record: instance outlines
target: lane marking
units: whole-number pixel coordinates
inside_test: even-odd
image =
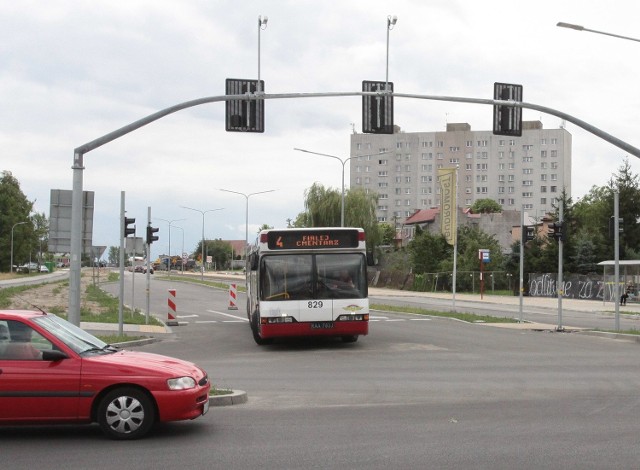
[[[248,319],[239,316],[226,313],[218,311],[211,310],[207,310],[207,312],[212,313],[219,314],[225,316],[230,317],[240,322],[245,321],[243,322],[248,322]]]

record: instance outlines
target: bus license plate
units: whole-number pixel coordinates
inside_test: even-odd
[[[332,322],[312,322],[311,324],[311,328],[314,329],[329,329],[334,327],[334,323]]]

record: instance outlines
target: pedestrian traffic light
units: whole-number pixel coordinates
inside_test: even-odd
[[[552,236],[556,241],[560,241],[564,240],[563,222],[554,222],[548,224],[548,232],[549,236]]]
[[[149,246],[154,241],[158,241],[159,237],[154,235],[155,232],[156,234],[159,230],[159,228],[155,228],[150,225],[148,225],[146,229],[147,230],[146,241],[146,242]]]
[[[527,242],[528,241],[534,240],[535,236],[536,229],[535,226],[522,226],[522,242],[523,244]]]
[[[136,228],[134,224],[132,228],[128,226],[135,223],[136,218],[130,218],[124,217],[124,232],[123,236],[127,238],[130,234],[135,236]]]
[[[522,108],[518,106],[498,105],[494,105],[493,122],[493,135],[518,136],[522,136]],[[522,102],[522,85],[509,84],[496,82],[494,85],[494,100]]]

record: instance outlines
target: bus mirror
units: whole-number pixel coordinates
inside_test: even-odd
[[[253,254],[251,254],[249,259],[250,269],[254,271],[257,270],[258,266],[258,258],[254,252]]]
[[[369,266],[373,266],[375,265],[374,256],[373,252],[369,251],[368,251],[366,255],[367,261],[367,265]]]

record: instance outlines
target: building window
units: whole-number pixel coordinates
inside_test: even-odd
[[[386,177],[388,176],[388,172],[386,170],[384,171],[379,171],[378,174],[379,177]]]
[[[557,157],[557,150],[551,150],[551,155],[550,155],[552,158]]]
[[[556,193],[557,191],[557,186],[550,186],[550,192],[552,193]]]
[[[380,161],[379,159],[379,164],[382,165],[386,165],[388,164],[388,160],[386,159],[381,159]]]

